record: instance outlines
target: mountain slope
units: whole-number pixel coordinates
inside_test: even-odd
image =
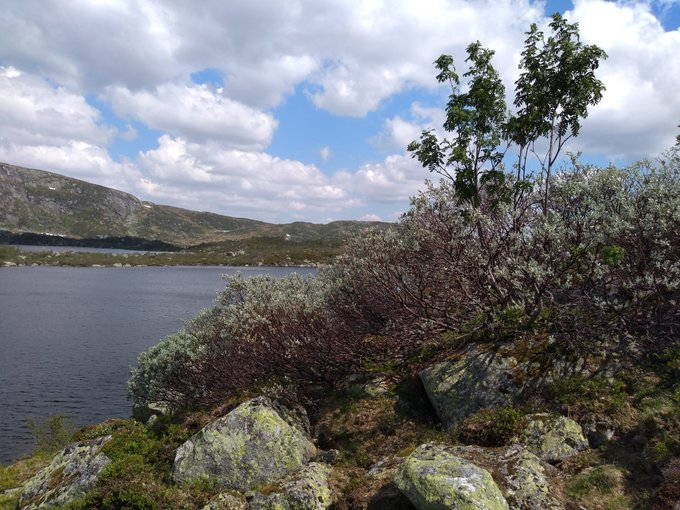
[[[326,237],[336,237],[364,228],[367,224],[363,222],[335,222],[325,225],[298,222],[290,224],[277,225],[249,219],[224,216],[207,212],[199,212],[142,201],[130,194],[50,172],[0,163],[0,228],[13,232],[47,233],[74,238],[118,237],[131,236],[185,246],[253,237],[279,237],[288,235],[292,240],[308,240]]]

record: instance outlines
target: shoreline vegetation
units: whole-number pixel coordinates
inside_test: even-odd
[[[135,267],[158,266],[260,266],[283,267],[315,267],[331,263],[343,250],[343,242],[339,239],[321,239],[306,241],[289,241],[281,238],[265,237],[198,246],[186,251],[151,251],[144,253],[133,252],[129,253],[120,252],[112,253],[80,251],[36,251],[22,250],[13,246],[0,244],[0,268],[48,266],[63,267]]]

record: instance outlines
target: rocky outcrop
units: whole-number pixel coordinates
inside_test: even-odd
[[[208,425],[178,448],[172,470],[171,477],[174,482],[183,483],[207,478],[213,480],[222,488],[243,492],[254,489],[260,485],[274,483],[280,478],[305,465],[317,451],[309,437],[294,424],[289,423],[277,411],[269,398],[261,397],[243,403],[225,416]]]
[[[248,510],[324,510],[331,507],[333,500],[329,479],[331,468],[327,465],[319,463],[311,463],[281,479],[270,487],[266,494],[259,492],[254,493],[249,499]]]
[[[58,453],[49,466],[40,471],[24,485],[19,498],[18,508],[29,510],[63,505],[82,495],[95,485],[100,473],[111,460],[101,451],[103,446],[110,440],[112,436],[106,436],[95,440],[83,441],[69,445]]]
[[[540,459],[530,452],[518,446],[514,446],[498,458],[502,473],[506,498],[513,509],[522,510],[562,510],[563,506],[555,496],[555,492],[547,474],[550,467],[544,464]]]
[[[396,484],[405,493],[418,509],[428,508],[498,508],[494,499],[489,503],[483,498],[474,499],[473,494],[482,492],[472,491],[475,479],[489,480],[485,473],[491,477],[510,508],[518,510],[562,510],[563,506],[557,496],[558,492],[553,483],[556,473],[555,468],[545,463],[529,451],[518,445],[502,448],[486,448],[471,446],[422,445],[414,454],[416,459],[406,460],[420,467],[420,471],[402,465],[395,480]],[[463,486],[469,490],[468,500],[457,501],[454,507],[439,506],[443,500],[442,496],[435,505],[432,493],[454,491]],[[405,468],[414,473],[410,477],[414,481],[405,486],[402,474]],[[409,494],[417,487],[423,495],[418,499]],[[452,469],[451,465],[464,467],[464,469]]]
[[[509,509],[508,504],[491,475],[488,471],[453,453],[451,449],[442,445],[426,444],[420,446],[404,460],[395,479],[395,484],[408,498],[418,510],[441,510],[454,508],[462,510],[483,509],[493,510],[500,509]]]
[[[565,459],[580,451],[587,449],[589,444],[579,424],[567,417],[554,415],[547,413],[535,413],[524,418],[524,431],[512,439],[513,443],[524,445],[527,449],[546,462],[555,463]]]
[[[474,446],[453,446],[448,448],[450,453],[474,463],[490,472],[499,486],[511,508],[519,510],[561,510],[563,507],[557,496],[553,481],[556,477],[556,468],[542,461],[532,453],[518,444],[510,447],[498,448],[486,448]]]
[[[248,510],[248,505],[244,496],[227,493],[221,493],[208,504],[203,507],[202,510]]]
[[[436,364],[423,370],[419,374],[429,398],[440,419],[446,428],[454,428],[464,419],[484,407],[504,406],[512,403],[521,393],[521,386],[515,383],[511,375],[511,369],[516,366],[516,361],[511,357],[504,357],[495,352],[478,347],[470,349],[457,359]]]

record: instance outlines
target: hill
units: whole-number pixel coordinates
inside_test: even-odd
[[[46,171],[26,168],[0,163],[0,203],[4,204],[0,211],[0,229],[13,233],[46,234],[78,239],[117,238],[139,238],[150,241],[158,241],[181,247],[259,237],[284,238],[296,241],[310,241],[318,239],[339,239],[347,233],[363,229],[370,223],[351,221],[338,221],[323,225],[301,222],[286,224],[273,224],[250,219],[225,216],[208,212],[200,212],[143,201],[128,193]]]

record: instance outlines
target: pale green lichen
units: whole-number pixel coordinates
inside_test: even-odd
[[[324,510],[330,508],[333,502],[332,493],[329,482],[329,478],[331,470],[329,466],[321,463],[311,463],[279,481],[280,486],[279,490],[264,494],[260,492],[254,494],[249,503],[249,510]]]
[[[226,416],[207,426],[178,449],[172,471],[172,480],[182,483],[207,477],[216,481],[221,487],[241,491],[249,490],[259,485],[268,483],[306,463],[315,454],[315,447],[301,431],[287,422],[276,412],[268,398],[258,398],[242,404]]]
[[[507,510],[509,507],[501,492],[488,471],[462,458],[455,456],[443,445],[425,444],[420,446],[404,460],[395,479],[395,484],[418,510],[442,510],[449,509],[470,510],[483,508],[491,510]]]
[[[19,499],[18,508],[30,510],[51,506],[60,506],[83,494],[93,486],[97,481],[99,474],[111,460],[101,452],[103,445],[110,440],[111,435],[96,439],[72,444],[63,449],[56,455],[51,464],[39,472],[23,486]]]
[[[507,492],[506,496],[515,510],[562,510],[563,506],[553,495],[553,490],[546,474],[546,468],[540,459],[532,453],[518,446],[513,446],[499,459],[507,468],[508,475],[505,481]]]
[[[527,449],[546,462],[558,462],[580,451],[588,448],[588,442],[584,435],[581,427],[575,421],[563,416],[557,416],[546,413],[539,413],[527,416],[524,431],[512,440],[513,443],[525,445]]]

